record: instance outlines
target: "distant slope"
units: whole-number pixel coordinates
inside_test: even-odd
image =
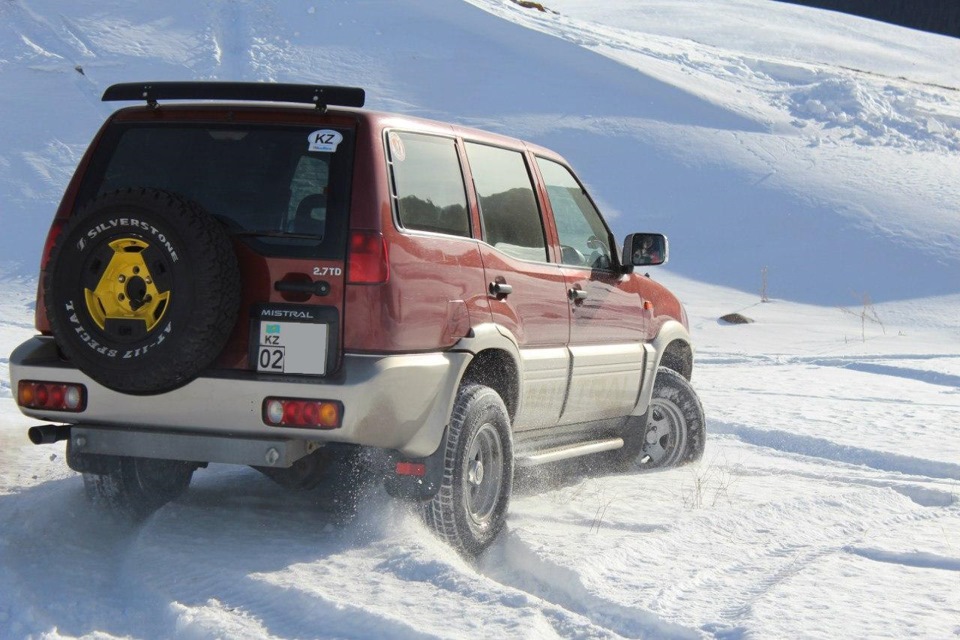
[[[558,118],[548,124],[523,119],[514,126],[547,138],[579,164],[596,191],[626,214],[622,217],[668,231],[675,240],[670,269],[700,280],[757,291],[762,267],[767,267],[773,295],[817,303],[845,304],[865,293],[880,301],[960,291],[960,286],[960,196],[960,99],[958,70],[941,62],[960,57],[960,41],[843,16],[756,0],[646,2],[557,0],[543,13],[492,0],[470,0],[491,13],[581,46],[690,93],[689,98],[673,101],[674,120],[664,122],[645,114],[642,101],[635,106],[636,118],[621,118],[599,101],[586,117]],[[744,116],[753,126],[685,126],[678,115],[695,102],[693,96]],[[584,129],[591,134],[589,150],[579,144]]]

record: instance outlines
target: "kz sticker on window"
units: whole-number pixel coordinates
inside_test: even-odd
[[[342,134],[334,130],[326,129],[315,131],[309,134],[308,139],[309,144],[308,151],[313,152],[317,152],[332,153],[336,151],[338,146],[343,140]]]

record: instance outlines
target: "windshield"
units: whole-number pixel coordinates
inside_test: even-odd
[[[261,253],[330,258],[343,257],[353,148],[353,132],[347,129],[243,125],[221,126],[187,125],[179,124],[128,124],[112,126],[98,147],[93,166],[87,176],[78,203],[123,188],[149,187],[171,191],[199,204]]]

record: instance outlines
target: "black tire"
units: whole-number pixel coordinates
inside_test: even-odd
[[[638,457],[644,460],[642,468],[662,468],[678,466],[700,460],[705,449],[706,425],[704,413],[700,400],[688,380],[678,373],[666,367],[659,367],[650,407],[643,418],[631,421],[624,435],[624,447],[611,453],[614,465],[622,469],[630,467]]]
[[[110,456],[106,464],[106,474],[83,473],[83,479],[87,497],[93,504],[106,509],[127,521],[140,522],[171,501],[181,496],[188,488],[196,465],[188,462],[119,456]]]
[[[513,455],[509,416],[501,397],[493,390],[483,385],[469,384],[462,387],[458,393],[446,439],[443,478],[438,492],[423,508],[424,520],[435,533],[463,555],[474,558],[488,547],[504,527],[513,483]]]
[[[220,224],[197,204],[170,193],[154,189],[126,189],[99,196],[77,213],[58,236],[46,274],[43,291],[47,314],[59,348],[82,371],[101,384],[116,391],[135,394],[161,393],[181,386],[196,377],[221,352],[237,318],[240,299],[240,270],[229,238]]]

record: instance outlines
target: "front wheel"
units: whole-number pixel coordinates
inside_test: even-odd
[[[513,480],[513,455],[509,416],[502,400],[495,391],[485,386],[470,384],[461,388],[457,397],[445,445],[443,478],[438,492],[424,507],[423,514],[426,522],[438,536],[466,556],[476,556],[486,549],[504,527]]]
[[[110,456],[105,462],[104,474],[83,472],[84,485],[88,499],[93,503],[115,513],[124,519],[133,522],[144,520],[158,509],[183,494],[189,485],[197,465],[187,462],[120,456]]]
[[[706,422],[702,406],[696,392],[684,377],[671,369],[659,367],[650,406],[644,418],[632,421],[624,438],[625,443],[623,448],[613,453],[617,456],[614,463],[621,467],[627,467],[638,457],[642,460],[644,468],[661,468],[678,466],[699,460],[702,456],[705,448]]]

